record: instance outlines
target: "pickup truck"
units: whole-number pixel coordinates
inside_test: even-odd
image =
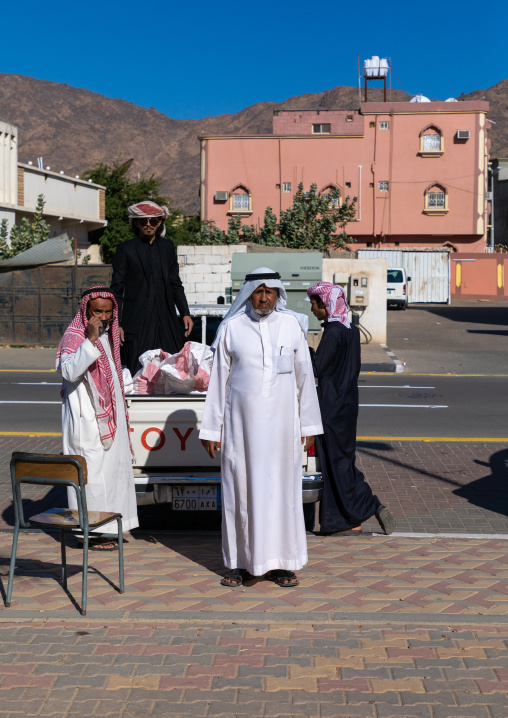
[[[200,424],[206,395],[202,393],[191,394],[151,395],[127,395],[126,399],[130,417],[131,437],[136,458],[134,468],[137,501],[139,505],[171,503],[174,511],[215,511],[221,509],[220,452],[214,461],[208,456],[199,439]],[[322,491],[322,477],[317,468],[312,450],[308,453],[302,452],[302,503],[313,503],[319,499]]]

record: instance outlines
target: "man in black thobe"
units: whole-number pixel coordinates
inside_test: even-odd
[[[171,354],[179,353],[192,329],[193,325],[180,276],[176,252],[172,241],[164,238],[166,233],[165,222],[169,214],[168,209],[148,200],[129,207],[129,222],[136,237],[119,245],[112,263],[113,271],[111,286],[119,307],[122,364],[127,367],[133,375],[141,368],[138,357],[147,350],[159,348]],[[183,320],[184,330],[178,320],[175,304]]]
[[[396,529],[396,519],[373,493],[363,474],[356,465],[356,433],[359,401],[358,380],[361,365],[359,329],[348,320],[348,307],[342,287],[325,282],[320,282],[307,290],[311,303],[311,310],[318,319],[324,322],[324,331],[315,356],[314,365],[315,375],[318,380],[318,395],[324,432],[315,438],[324,482],[319,518],[321,534],[361,535],[362,523],[375,515],[385,533],[390,534]]]

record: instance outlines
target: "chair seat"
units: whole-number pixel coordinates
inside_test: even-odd
[[[29,524],[55,528],[80,528],[79,517],[78,511],[65,508],[53,508],[41,513],[28,518]],[[93,511],[88,511],[89,528],[97,527],[117,518],[121,518],[122,514],[116,513]]]

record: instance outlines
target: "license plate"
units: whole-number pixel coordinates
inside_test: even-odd
[[[221,510],[221,504],[220,487],[203,485],[193,486],[184,485],[182,486],[173,486],[172,490],[173,494],[173,510],[180,511],[197,511],[201,510],[208,511]]]
[[[393,289],[389,289],[387,290],[389,295],[390,294],[393,292]]]

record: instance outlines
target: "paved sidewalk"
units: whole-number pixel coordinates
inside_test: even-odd
[[[94,716],[225,716],[334,718],[338,716],[369,718],[506,718],[508,675],[506,650],[507,630],[503,627],[435,623],[428,625],[374,623],[358,624],[234,624],[199,620],[189,622],[100,623],[83,621],[35,621],[29,625],[5,624],[2,630],[3,642],[0,715],[10,718],[35,715],[74,718]]]
[[[506,490],[508,450],[503,443],[459,442],[358,441],[358,465],[364,472],[373,490],[397,517],[399,532],[492,534],[508,534],[508,494]],[[10,454],[16,450],[59,454],[61,450],[61,438],[21,437],[0,437],[0,529],[13,527],[13,518],[9,469]],[[23,489],[27,516],[52,507],[66,505],[65,493],[56,489],[44,490],[28,486]],[[171,528],[172,513],[169,507],[140,507],[140,516],[143,528]],[[374,518],[364,524],[364,531],[380,531]]]

